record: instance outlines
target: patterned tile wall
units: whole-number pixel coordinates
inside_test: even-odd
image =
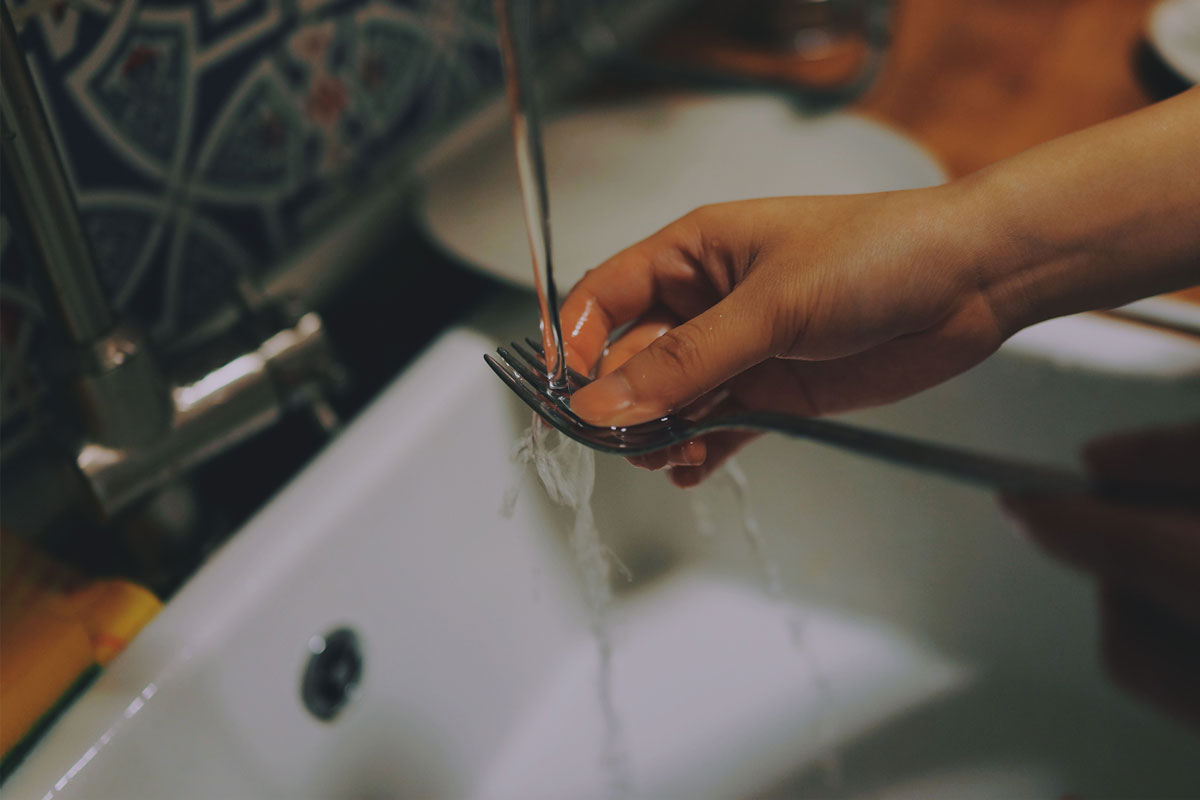
[[[279,256],[304,230],[338,209],[336,201],[383,152],[449,121],[499,82],[490,0],[69,0],[27,0],[10,5],[44,99],[99,262],[103,282],[118,307],[142,319],[158,340],[181,331],[237,278]]]
[[[176,338],[230,292],[240,276],[252,275],[282,255],[304,233],[339,211],[381,157],[452,121],[499,86],[500,73],[491,0],[1,0],[9,4],[95,250],[103,284],[116,307],[136,319],[161,343]],[[7,191],[0,196],[3,260],[0,277],[5,355],[24,350],[41,311],[10,243],[10,213],[2,208]],[[608,0],[538,0],[539,38],[565,36],[574,21]],[[15,396],[13,370],[4,368],[3,405]]]

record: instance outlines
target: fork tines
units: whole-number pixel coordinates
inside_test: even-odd
[[[587,425],[571,411],[569,401],[570,394],[581,385],[578,374],[572,370],[568,371],[569,386],[566,391],[557,389],[551,385],[543,361],[516,341],[510,343],[511,351],[504,347],[497,347],[497,353],[505,366],[519,377],[527,390],[537,394],[538,406],[551,408],[575,425]]]
[[[498,347],[499,360],[488,354],[484,355],[485,360],[492,369],[519,398],[550,425],[571,438],[581,442],[588,443],[580,435],[580,431],[588,426],[571,412],[564,396],[553,393],[545,376],[529,369],[527,364],[516,358],[503,347]]]
[[[525,342],[538,357],[531,362],[544,372],[548,372],[545,362],[545,354],[543,346],[534,339],[526,337]],[[568,365],[566,370],[570,391],[572,392],[590,383],[591,379],[577,372]],[[523,351],[516,342],[512,342],[513,347],[522,353],[523,357],[530,358],[528,354]]]

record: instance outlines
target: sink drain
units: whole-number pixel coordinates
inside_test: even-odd
[[[363,659],[358,637],[350,628],[339,628],[323,636],[313,636],[309,642],[310,657],[301,682],[301,698],[308,711],[322,721],[332,720],[354,696],[363,672]]]

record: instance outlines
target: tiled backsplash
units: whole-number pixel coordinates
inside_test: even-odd
[[[172,338],[228,291],[235,280],[277,258],[308,229],[339,210],[348,190],[380,156],[451,120],[499,84],[499,68],[490,0],[199,0],[192,2],[120,0],[28,0],[11,5],[98,259],[102,280],[116,306],[141,320],[157,340]],[[560,15],[571,10],[553,3]]]
[[[240,277],[254,278],[319,226],[352,207],[349,201],[383,160],[448,126],[500,87],[492,0],[1,0],[9,5],[95,252],[104,287],[118,310],[140,323],[160,345],[176,339],[231,294]],[[11,192],[0,205],[5,365],[2,371],[6,446],[23,426],[12,419],[28,400],[31,376],[17,374],[11,357],[27,353],[44,316],[13,246]],[[613,0],[535,0],[541,40],[560,40],[592,9],[617,5]]]

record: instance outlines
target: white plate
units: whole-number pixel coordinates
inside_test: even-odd
[[[1200,82],[1200,0],[1163,0],[1152,11],[1147,22],[1147,37],[1152,45],[1167,64],[1182,77],[1195,84]]]
[[[900,134],[866,118],[845,113],[805,118],[777,95],[680,95],[574,109],[547,122],[544,129],[552,218],[552,231],[557,283],[561,291],[573,285],[586,270],[701,204],[765,196],[860,193],[935,185],[945,180],[945,173],[929,154]],[[510,135],[505,129],[431,173],[418,216],[430,236],[456,258],[519,285],[533,286]]]

